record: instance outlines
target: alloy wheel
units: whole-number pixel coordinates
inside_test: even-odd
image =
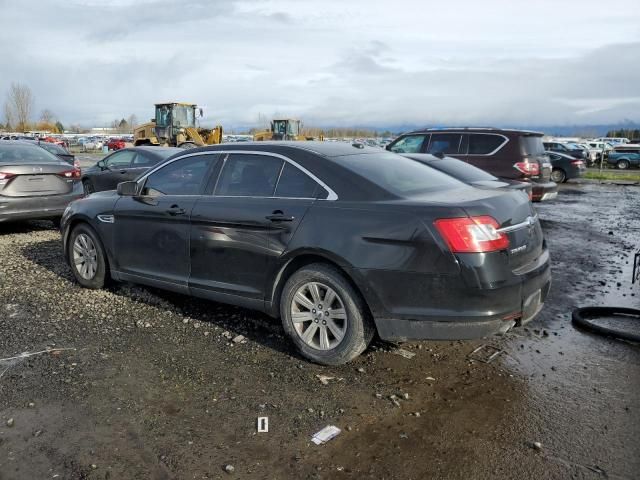
[[[75,268],[82,278],[89,280],[93,279],[96,273],[98,265],[97,258],[97,250],[93,241],[90,236],[84,233],[80,233],[76,238],[73,245],[73,260]]]
[[[331,350],[341,343],[346,333],[348,320],[344,304],[339,295],[329,286],[316,282],[309,282],[304,284],[295,292],[291,305],[291,319],[294,329],[303,341],[312,348],[319,350]]]

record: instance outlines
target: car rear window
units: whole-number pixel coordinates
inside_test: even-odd
[[[334,157],[345,167],[359,176],[398,196],[405,197],[420,194],[425,192],[451,188],[459,188],[465,186],[465,184],[440,171],[405,157],[391,153],[386,153],[382,153],[349,155],[341,157]]]
[[[0,164],[20,164],[43,163],[59,163],[62,161],[59,158],[45,150],[35,145],[17,145],[0,145]]]
[[[67,151],[58,145],[51,143],[47,143],[43,142],[38,145],[51,153],[61,155],[67,155],[68,153]]]
[[[438,170],[452,176],[457,179],[466,182],[489,181],[494,181],[498,179],[496,177],[474,166],[462,161],[448,157],[443,159],[432,161],[429,165]]]
[[[525,135],[518,137],[520,138],[519,142],[520,142],[521,151],[523,155],[531,156],[544,155],[545,153],[545,148],[541,136],[533,135]]]

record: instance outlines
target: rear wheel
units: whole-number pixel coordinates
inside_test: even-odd
[[[552,171],[551,176],[551,180],[555,182],[556,183],[562,183],[566,182],[566,174],[563,170],[558,168],[554,168]]]
[[[346,363],[356,357],[366,349],[375,332],[375,328],[362,298],[339,270],[328,265],[320,264],[313,264],[302,268],[293,274],[286,283],[281,296],[280,309],[284,330],[303,356],[317,363],[328,365],[337,365]]]
[[[82,183],[85,196],[95,192],[95,187],[94,187],[92,182],[88,179],[83,179]]]
[[[624,160],[619,160],[616,165],[618,169],[624,170],[629,168],[630,165],[628,160],[626,160],[622,159]]]
[[[73,229],[69,237],[68,248],[68,256],[73,273],[76,279],[83,287],[93,289],[99,289],[103,287],[108,277],[106,257],[100,241],[92,228],[85,224],[80,224]]]

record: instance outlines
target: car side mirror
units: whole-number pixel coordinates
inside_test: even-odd
[[[385,146],[385,148],[387,151],[391,151],[391,145],[389,144]]]
[[[117,194],[121,196],[135,196],[137,193],[137,188],[138,184],[134,181],[128,181],[124,182],[118,183],[117,188]]]

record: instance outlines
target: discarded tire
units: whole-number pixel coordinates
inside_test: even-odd
[[[617,307],[585,307],[577,309],[572,312],[572,322],[573,324],[591,332],[619,339],[640,343],[640,334],[613,329],[599,325],[590,320],[605,316],[623,316],[626,318],[634,318],[640,322],[640,309]]]

